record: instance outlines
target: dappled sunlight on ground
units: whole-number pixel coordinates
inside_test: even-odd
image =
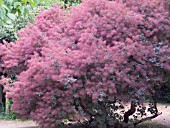
[[[163,113],[157,117],[156,118],[151,121],[154,121],[160,123],[167,126],[169,128],[170,128],[170,105],[165,105],[167,104],[163,105],[160,105],[159,103],[158,108],[158,110]]]
[[[32,121],[23,121],[25,122],[18,120],[0,120],[0,128],[40,128],[37,125],[37,124]],[[167,128],[170,128],[170,105],[166,105],[158,104],[158,108],[159,112],[162,112],[162,114],[157,117],[158,118],[153,119],[153,121],[167,126]],[[155,124],[153,125],[158,126],[158,127],[150,127],[153,128],[159,128],[159,126],[159,125]],[[144,128],[144,126],[140,125],[142,126],[138,128]]]

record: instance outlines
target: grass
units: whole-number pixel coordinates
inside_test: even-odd
[[[158,123],[150,121],[149,121],[142,123],[136,126],[136,128],[168,128],[168,127]]]
[[[9,114],[7,116],[4,111],[0,111],[0,120],[15,120],[17,116],[17,114],[15,112],[10,110]]]

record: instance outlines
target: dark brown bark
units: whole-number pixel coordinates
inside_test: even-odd
[[[125,111],[124,118],[124,122],[127,123],[128,123],[129,119],[129,115],[130,116],[134,114],[136,110],[136,106],[134,102],[132,100],[131,104],[131,108],[126,112]]]
[[[95,116],[91,113],[90,113],[88,109],[89,109],[85,103],[84,102],[82,98],[80,98],[79,101],[79,103],[85,113],[87,113],[90,117]]]

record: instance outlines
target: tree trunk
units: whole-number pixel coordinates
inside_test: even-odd
[[[127,123],[129,122],[129,116],[133,115],[134,114],[136,110],[136,106],[134,102],[132,100],[131,104],[131,108],[126,112],[125,111],[124,118],[124,122]]]
[[[2,85],[0,85],[0,108],[3,107],[3,103],[2,99],[3,95]]]
[[[6,96],[6,109],[5,114],[8,115],[9,115],[10,107],[9,100]]]

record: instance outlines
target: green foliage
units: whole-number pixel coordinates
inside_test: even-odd
[[[5,107],[0,107],[0,119],[13,120],[15,120],[17,117],[17,113],[15,111],[11,110],[9,110],[9,114],[5,114]],[[12,102],[11,98],[7,104],[9,104],[10,108],[12,104]]]
[[[14,28],[3,27],[1,28],[0,37],[0,43],[2,43],[2,40],[6,40],[8,42],[15,41],[17,37],[15,32]]]
[[[40,1],[38,0],[0,0],[0,35],[0,42],[1,44],[3,40],[6,40],[8,42],[15,41],[17,38],[17,32],[22,28],[24,28],[27,23],[33,21],[36,13],[40,11],[34,6],[37,6],[38,5]]]
[[[20,29],[24,28],[27,23],[32,21],[34,19],[33,15],[32,17],[20,17],[14,21],[10,25],[6,24],[4,26],[0,26],[0,31],[1,29],[0,34],[0,42],[1,44],[3,40],[7,41],[8,42],[14,41],[13,42],[17,39],[18,35],[17,37],[17,33]]]
[[[0,0],[0,39],[0,43],[2,43],[2,40],[6,40],[8,42],[15,41],[17,38],[17,32],[22,28],[24,28],[27,23],[27,22],[31,22],[34,21],[35,16],[39,13],[40,8],[49,9],[53,4],[57,4],[62,6],[64,7],[78,5],[80,2],[80,0],[40,0]]]
[[[9,115],[6,115],[4,111],[0,111],[0,119],[13,120],[15,120],[17,117],[17,113],[11,110],[9,111]]]
[[[70,6],[75,6],[81,3],[81,0],[61,0],[59,1],[63,3],[63,6],[67,7]]]
[[[75,6],[81,3],[81,0],[42,0],[40,4],[40,5],[46,7],[44,8],[49,8],[50,7],[54,4],[57,4],[63,7]]]
[[[38,5],[40,1],[38,0],[1,0],[0,3],[0,26],[2,26],[8,24],[8,25],[13,23],[16,19],[22,16],[26,17],[29,16],[29,12],[30,8],[28,7],[32,6],[34,7]]]
[[[9,112],[8,116],[7,114],[6,117],[6,118],[11,119],[16,119],[17,117],[17,113],[14,111],[10,109]],[[10,108],[11,108],[12,103],[13,103],[11,98],[8,103]]]
[[[60,0],[42,0],[40,4],[42,6],[44,6],[51,7],[53,4],[60,3]]]

